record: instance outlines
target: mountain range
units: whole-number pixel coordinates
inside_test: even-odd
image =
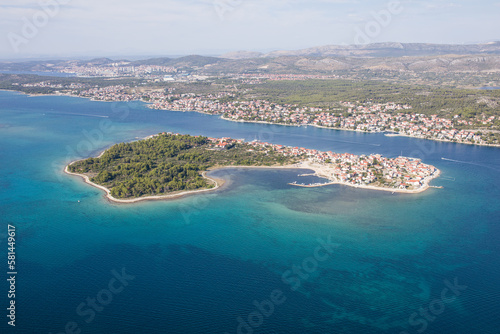
[[[391,57],[414,56],[427,56],[451,54],[461,55],[476,54],[500,54],[500,41],[481,44],[440,44],[418,43],[394,43],[390,42],[384,43],[377,43],[357,45],[332,45],[308,48],[299,50],[288,51],[284,50],[263,53],[248,51],[240,51],[228,53],[221,56],[222,58],[235,59],[243,59],[264,57],[265,58],[274,58],[282,56],[330,57]]]
[[[460,45],[416,43],[381,43],[362,45],[336,45],[316,47],[292,51],[276,51],[265,53],[241,51],[229,53],[218,57],[213,57],[194,55],[175,58],[162,57],[133,61],[104,58],[98,58],[90,60],[61,60],[18,62],[8,62],[0,63],[0,70],[17,71],[54,71],[58,68],[72,66],[104,66],[116,63],[128,66],[151,65],[171,66],[177,69],[208,74],[229,73],[297,73],[301,74],[324,73],[330,73],[334,71],[343,71],[364,70],[375,71],[452,72],[500,72],[500,42],[489,42],[491,43]]]

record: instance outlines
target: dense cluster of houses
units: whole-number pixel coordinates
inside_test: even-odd
[[[391,158],[387,158],[377,154],[367,155],[357,155],[346,153],[342,154],[336,153],[330,151],[326,152],[310,149],[280,145],[263,142],[254,141],[246,143],[241,139],[237,140],[225,137],[227,138],[209,138],[212,148],[226,149],[229,145],[238,143],[248,145],[251,150],[267,151],[272,150],[286,156],[290,156],[308,160],[313,163],[321,166],[325,176],[334,181],[351,185],[371,185],[381,187],[397,189],[407,189],[412,190],[417,189],[423,186],[425,178],[433,176],[437,171],[436,167],[422,163],[419,159],[403,157]]]
[[[227,119],[237,121],[264,122],[292,125],[310,125],[369,132],[377,132],[390,131],[400,134],[415,137],[465,143],[488,144],[479,131],[455,129],[455,124],[473,126],[474,123],[456,117],[452,120],[440,117],[436,115],[412,114],[397,111],[410,110],[411,106],[406,104],[402,105],[390,102],[385,104],[355,105],[349,102],[342,102],[343,106],[347,108],[347,112],[337,112],[311,107],[299,107],[295,105],[277,104],[262,100],[227,102],[218,102],[222,97],[231,96],[231,93],[221,93],[203,98],[188,94],[171,96],[168,100],[154,101],[153,108],[157,109],[190,110],[214,114],[221,114]],[[483,125],[491,125],[496,116],[475,120]]]
[[[130,62],[116,62],[111,64],[93,66],[73,64],[60,68],[56,68],[61,72],[75,74],[81,77],[143,77],[149,77],[152,75],[161,75],[165,73],[174,73],[178,71],[173,66],[147,65],[131,65]]]
[[[316,79],[316,80],[321,79],[321,80],[336,79],[341,77],[337,75],[323,75],[301,74],[267,74],[263,73],[257,74],[248,74],[242,73],[244,74],[238,74],[231,77],[231,79],[239,80],[243,79],[244,80],[248,80],[252,81],[256,83],[262,83],[266,81],[298,81]]]
[[[75,92],[81,97],[91,98],[92,100],[101,101],[131,101],[140,99],[140,96],[136,94],[130,94],[126,91],[130,88],[122,85],[118,85],[119,86],[98,87],[86,89],[79,92]]]
[[[64,89],[68,89],[70,90],[87,88],[90,86],[86,84],[78,83],[62,84],[60,83],[56,84],[49,81],[41,81],[43,82],[31,83],[21,84],[22,87],[38,87],[43,88]],[[12,85],[20,85],[15,83]]]
[[[192,111],[221,115],[226,119],[236,121],[259,122],[275,123],[289,125],[309,125],[368,132],[390,132],[413,137],[473,144],[499,144],[495,138],[487,140],[482,132],[471,130],[460,130],[456,127],[481,125],[486,127],[491,126],[496,119],[495,116],[487,117],[478,117],[474,121],[461,119],[457,114],[452,120],[433,115],[429,116],[422,114],[407,112],[413,108],[406,104],[399,104],[390,102],[375,104],[355,104],[351,102],[340,102],[342,108],[336,108],[300,107],[296,105],[273,103],[265,100],[235,101],[235,95],[231,92],[221,92],[200,96],[193,93],[175,94],[171,91],[138,92],[130,87],[121,85],[83,89],[79,87],[52,87],[49,81],[36,84],[27,84],[41,87],[64,88],[72,89],[72,94],[97,100],[108,101],[122,101],[143,100],[150,103],[151,108],[171,110]]]

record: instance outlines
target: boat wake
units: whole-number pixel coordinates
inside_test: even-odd
[[[382,145],[380,144],[369,143],[357,142],[352,141],[336,140],[332,140],[330,141],[343,143],[356,144],[361,145],[376,146],[378,147]]]
[[[52,114],[67,115],[76,116],[93,117],[105,118],[109,118],[109,116],[103,115],[98,115],[86,114],[68,113],[50,113]]]
[[[382,145],[378,143],[370,143],[353,141],[343,140],[328,139],[328,142],[333,142],[344,143],[361,145],[372,146],[380,147]],[[296,135],[296,137],[302,137],[309,138],[309,136],[307,135]]]
[[[459,163],[473,165],[486,168],[492,169],[496,171],[500,171],[500,169],[487,165],[473,162],[463,161],[441,157],[442,160]]]

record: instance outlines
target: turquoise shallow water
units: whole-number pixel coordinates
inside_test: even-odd
[[[115,104],[65,97],[33,97],[0,91],[0,256],[6,258],[6,223],[17,227],[17,320],[14,330],[4,320],[0,324],[1,333],[61,333],[73,321],[82,333],[398,333],[499,333],[500,280],[500,149],[424,141],[415,139],[321,129],[235,123],[202,114],[148,110],[142,103]],[[300,188],[288,186],[302,170],[218,170],[213,174],[230,180],[221,191],[169,201],[121,205],[107,203],[101,191],[61,172],[64,165],[73,159],[94,155],[116,142],[133,140],[162,131],[253,139],[339,152],[418,156],[441,169],[444,174],[432,184],[445,186],[415,195],[402,195],[344,187]],[[114,269],[135,276],[124,289],[108,301],[93,317],[77,314],[77,307],[108,287]],[[320,239],[336,244],[322,261],[313,261]],[[281,290],[281,302],[256,314],[257,304],[270,299],[274,290]],[[452,302],[450,289],[444,304],[441,292],[456,279],[461,289]],[[8,302],[6,294],[1,299],[6,307]]]

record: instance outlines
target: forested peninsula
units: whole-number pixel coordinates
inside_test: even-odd
[[[288,157],[278,153],[250,146],[241,140],[219,140],[215,142],[208,137],[162,133],[145,140],[117,144],[111,147],[96,158],[90,158],[73,162],[66,167],[66,172],[83,176],[88,182],[107,191],[110,199],[133,199],[155,197],[182,193],[190,191],[213,188],[217,185],[216,181],[204,176],[203,172],[213,168],[229,166],[276,166],[289,165],[298,161],[297,157]]]
[[[338,184],[369,189],[408,193],[416,193],[424,191],[430,187],[429,182],[439,176],[440,171],[433,166],[422,163],[419,159],[403,157],[387,158],[378,154],[364,155],[343,154],[253,141],[245,144],[244,139],[218,138],[162,133],[140,141],[114,145],[96,158],[89,158],[71,163],[64,169],[67,173],[81,176],[90,184],[106,191],[108,199],[120,202],[134,202],[147,199],[159,199],[176,197],[195,192],[206,191],[218,188],[221,182],[205,176],[205,172],[212,169],[226,167],[264,167],[299,168],[313,170],[313,175],[324,178],[327,183],[306,184],[289,183],[295,186],[322,186],[330,184]]]

